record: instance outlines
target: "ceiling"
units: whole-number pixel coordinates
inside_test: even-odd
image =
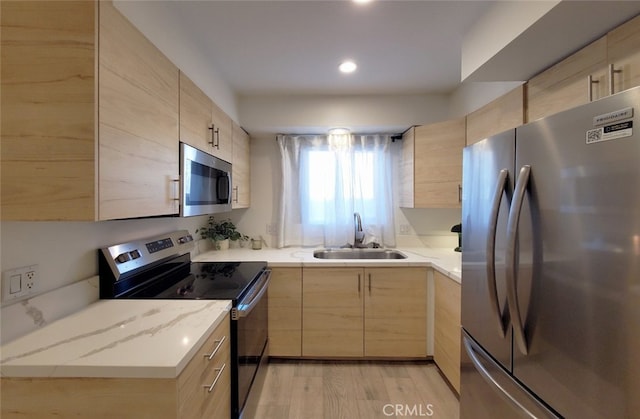
[[[220,77],[239,95],[267,94],[401,94],[448,93],[460,83],[461,42],[468,28],[494,2],[486,1],[376,1],[366,4],[357,4],[347,0],[321,1],[198,1],[138,2],[137,7],[166,7],[175,27],[167,31],[185,31],[199,51],[205,54]],[[347,75],[338,72],[338,64],[349,57],[359,65],[355,73]]]
[[[428,98],[448,97],[465,82],[521,82],[550,66],[640,12],[640,1],[518,0],[445,0],[374,0],[364,5],[347,0],[121,0],[115,3],[154,43],[228,112],[237,117],[237,97],[243,104],[243,127],[253,133],[292,132],[311,132],[310,125],[320,133],[325,126],[348,126],[363,132],[382,129],[386,132],[415,124],[431,106]],[[356,72],[345,76],[337,70],[343,59],[353,59],[358,65]],[[417,107],[409,103],[399,108],[390,98],[405,98],[409,96],[425,98]],[[345,101],[327,106],[318,98],[349,98],[357,101],[356,105]],[[480,53],[481,59],[469,73],[464,68],[470,56]],[[291,97],[319,99],[315,102],[291,101]],[[306,105],[308,112],[295,113]],[[380,97],[380,107],[371,106]],[[304,120],[313,115],[314,121]]]
[[[462,48],[465,37],[485,15],[509,3],[517,3],[525,12],[528,1],[447,0],[443,1],[419,0],[375,0],[365,4],[357,4],[350,0],[198,0],[146,1],[124,2],[127,8],[149,16],[161,9],[169,19],[163,23],[165,36],[177,36],[190,41],[190,47],[198,51],[236,95],[306,95],[329,94],[353,95],[408,94],[448,94],[460,85]],[[517,76],[542,68],[529,69],[540,55],[543,66],[559,59],[558,55],[573,51],[640,10],[640,1],[578,1],[566,0],[557,5],[558,1],[546,1],[551,11],[529,28],[523,28],[521,36],[509,45],[522,58],[513,60],[513,54],[496,54],[494,65],[472,79],[489,79],[499,73],[503,80],[515,80],[506,73],[515,65],[527,64]],[[350,58],[358,64],[357,72],[346,75],[338,71],[339,62]],[[512,12],[511,18],[501,20],[497,26],[516,25]],[[541,36],[550,42],[534,44]],[[501,28],[495,27],[495,33],[499,35]]]

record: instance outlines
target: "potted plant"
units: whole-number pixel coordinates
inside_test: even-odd
[[[245,241],[249,240],[249,237],[239,232],[233,222],[229,219],[219,221],[215,220],[213,216],[210,216],[206,225],[195,231],[204,239],[210,239],[214,244],[215,250],[225,250],[229,248],[229,241],[236,241],[238,240]]]

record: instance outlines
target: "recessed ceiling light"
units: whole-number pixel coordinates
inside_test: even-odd
[[[351,73],[355,71],[357,67],[357,65],[352,61],[349,60],[342,62],[339,67],[339,70],[343,73]]]
[[[372,0],[353,0],[355,3],[362,4],[368,3]]]

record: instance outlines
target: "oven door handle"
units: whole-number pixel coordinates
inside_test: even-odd
[[[267,291],[270,281],[271,273],[271,269],[265,269],[260,278],[255,285],[247,298],[239,303],[236,309],[232,310],[232,319],[236,320],[243,317],[247,317],[259,302],[260,300]],[[244,301],[248,299],[248,303]]]

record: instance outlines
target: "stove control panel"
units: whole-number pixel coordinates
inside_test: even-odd
[[[143,267],[149,266],[161,260],[175,256],[189,253],[194,247],[194,240],[192,235],[186,230],[180,230],[148,238],[101,248],[100,252],[104,260],[112,272],[113,277],[117,280],[123,275]]]
[[[173,241],[169,238],[166,238],[158,240],[148,243],[146,243],[146,247],[150,254],[155,253],[162,250],[173,247],[174,246]]]

